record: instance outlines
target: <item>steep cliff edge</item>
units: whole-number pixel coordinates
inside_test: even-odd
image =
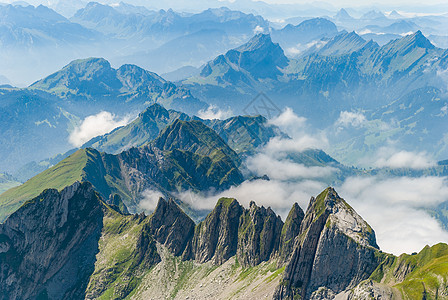
[[[286,267],[283,279],[275,294],[275,299],[308,299],[321,287],[325,287],[334,293],[338,293],[350,287],[354,287],[363,280],[368,278],[378,265],[375,252],[378,248],[373,230],[332,188],[328,188],[316,198],[312,198],[301,226],[299,237],[296,239],[292,256]]]
[[[102,203],[99,196],[89,183],[76,183],[59,192],[53,189],[45,190],[41,195],[27,202],[0,226],[0,292],[2,299],[79,299],[84,297],[84,292],[94,268],[95,256],[98,251],[98,242],[100,238],[102,227]]]

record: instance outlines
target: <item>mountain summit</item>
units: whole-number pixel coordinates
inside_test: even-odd
[[[273,79],[282,74],[280,69],[286,67],[288,63],[288,59],[279,45],[272,42],[270,35],[266,34],[258,34],[245,44],[235,49],[228,51],[225,55],[221,55],[204,67],[200,75],[202,77],[211,77],[220,82],[236,83],[238,80],[248,81],[269,78]]]

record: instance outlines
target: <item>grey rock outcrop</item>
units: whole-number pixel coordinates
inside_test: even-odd
[[[198,224],[195,230],[195,235],[193,241],[194,257],[196,261],[202,262],[211,261],[215,264],[221,264],[236,254],[237,249],[239,221],[244,209],[235,199],[225,198],[221,198],[218,202],[213,211],[208,215],[204,221]]]
[[[371,280],[367,280],[362,282],[354,288],[346,291],[339,294],[334,297],[335,300],[346,300],[369,299],[379,299],[383,300],[402,299],[400,292],[389,286]]]
[[[90,276],[94,269],[95,257],[98,251],[98,241],[100,237],[102,226],[103,206],[99,196],[89,183],[76,183],[59,192],[54,189],[45,190],[41,195],[27,202],[7,219],[0,227],[0,299],[79,299],[83,298]]]
[[[296,238],[292,256],[286,267],[283,279],[276,291],[274,299],[310,299],[311,295],[321,287],[329,288],[328,294],[336,294],[356,285],[368,278],[378,265],[374,253],[378,249],[374,232],[370,226],[339,196],[334,189],[328,188],[316,198],[312,198],[301,226],[300,235]]]
[[[295,239],[300,233],[301,224],[303,220],[305,215],[303,211],[296,202],[291,209],[286,219],[281,232],[281,236],[279,250],[279,254],[280,264],[285,264],[289,258],[289,257],[292,252],[294,247],[294,243]]]
[[[271,208],[259,207],[252,201],[249,209],[244,211],[240,219],[237,254],[238,261],[244,266],[254,266],[270,259],[271,255],[275,254],[279,247],[281,231],[283,226],[281,218],[274,213]]]
[[[151,233],[155,240],[167,247],[174,255],[179,256],[183,255],[188,259],[191,255],[191,243],[194,233],[195,224],[193,220],[184,213],[172,199],[167,201],[161,197],[154,212],[151,216],[148,224],[150,233]]]

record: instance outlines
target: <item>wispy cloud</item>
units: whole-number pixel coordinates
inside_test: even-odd
[[[285,220],[288,213],[293,204],[297,202],[302,208],[306,209],[311,195],[316,195],[326,187],[322,182],[311,180],[306,180],[299,182],[287,182],[276,180],[272,180],[268,181],[259,179],[261,180],[247,181],[239,186],[231,188],[217,194],[202,195],[191,192],[184,192],[177,195],[179,199],[197,209],[205,209],[212,210],[218,199],[222,197],[228,197],[237,199],[240,204],[248,208],[250,201],[255,201],[257,205],[261,206],[270,207]]]
[[[103,111],[97,114],[89,116],[84,119],[80,125],[73,130],[69,137],[69,141],[73,146],[77,147],[81,146],[88,141],[94,137],[105,134],[109,132],[118,127],[123,126],[129,123],[131,117],[127,117],[120,119],[113,114],[107,111]]]
[[[205,110],[199,110],[197,114],[199,118],[204,119],[209,119],[209,120],[213,119],[217,119],[221,120],[229,118],[233,115],[232,111],[230,109],[226,110],[222,110],[217,107],[213,105],[211,105]]]
[[[328,140],[324,132],[312,130],[307,124],[307,119],[298,115],[290,108],[286,108],[279,116],[269,121],[269,123],[278,127],[284,132],[289,135],[292,139],[274,138],[266,146],[266,151],[301,151],[312,148],[325,149],[328,145]]]
[[[336,126],[349,127],[349,126],[356,127],[360,127],[365,124],[367,120],[364,114],[360,112],[341,111],[338,119],[336,122]]]
[[[384,147],[379,149],[376,156],[376,160],[373,165],[380,168],[385,167],[396,169],[402,168],[419,169],[424,169],[432,167],[436,165],[436,161],[426,152],[413,152],[402,150],[398,151],[393,148]]]
[[[143,197],[139,204],[140,208],[148,212],[150,212],[154,211],[157,205],[158,201],[160,197],[163,197],[163,194],[161,192],[154,190],[149,190],[149,189],[142,192],[142,197]]]
[[[264,33],[265,31],[265,29],[258,25],[254,28],[254,29],[253,31],[255,35],[260,33]]]

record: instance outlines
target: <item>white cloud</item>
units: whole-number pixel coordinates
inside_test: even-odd
[[[220,109],[213,105],[211,105],[206,109],[208,110],[199,110],[198,113],[198,117],[202,119],[210,119],[208,120],[216,119],[223,120],[229,118],[234,114],[232,112],[229,108],[226,112]]]
[[[296,202],[305,210],[309,202],[311,195],[316,195],[325,188],[325,185],[319,181],[307,180],[299,182],[286,182],[275,180],[266,181],[264,180],[256,180],[252,181],[246,181],[237,187],[233,187],[217,194],[212,194],[205,196],[189,192],[185,192],[178,195],[178,198],[197,209],[205,209],[212,210],[219,198],[224,197],[236,198],[240,204],[248,209],[250,201],[254,201],[259,206],[270,207],[285,220],[288,213],[293,204]]]
[[[285,151],[301,151],[312,148],[325,149],[328,145],[328,140],[323,131],[315,132],[307,126],[307,119],[303,117],[297,116],[292,109],[287,107],[279,116],[269,121],[269,123],[278,127],[292,138],[292,140],[289,139],[275,138],[270,141],[266,147],[267,150],[271,150],[280,151],[282,148]]]
[[[285,51],[286,55],[291,56],[295,56],[299,55],[302,51],[300,45],[300,44],[295,47],[290,47],[285,49]]]
[[[260,33],[264,33],[265,29],[258,25],[254,28],[254,29],[253,31],[255,35]]]
[[[412,31],[408,31],[410,32],[401,33],[400,35],[404,37],[405,36],[411,35],[415,33]]]
[[[396,169],[400,168],[423,169],[431,167],[437,164],[436,163],[435,160],[431,159],[426,152],[418,152],[418,153],[406,151],[400,151],[391,153],[387,148],[382,148],[379,152],[379,156],[380,156],[374,164],[377,167],[387,167]]]
[[[315,166],[311,167],[307,167],[303,164],[297,163],[289,159],[278,159],[265,153],[261,153],[249,158],[246,162],[247,166],[251,171],[260,176],[267,175],[272,179],[285,180],[299,179],[322,178],[331,175],[335,169],[328,167],[319,167]]]
[[[142,197],[144,198],[140,201],[139,206],[146,211],[150,212],[155,210],[156,207],[158,203],[159,198],[164,196],[161,192],[152,190],[146,190],[142,192]]]
[[[367,120],[364,114],[360,112],[355,112],[341,111],[338,119],[335,124],[344,127],[352,126],[353,127],[360,127],[367,122]]]
[[[299,43],[297,45],[285,49],[285,53],[290,56],[296,56],[305,51],[313,47],[317,49],[319,49],[326,45],[328,42],[329,41],[318,40],[314,40],[304,45]]]
[[[378,244],[382,250],[398,255],[405,252],[409,253],[421,250],[424,246],[448,241],[448,232],[444,231],[436,220],[431,217],[424,209],[429,208],[448,200],[448,186],[446,178],[434,177],[409,178],[407,177],[383,179],[375,177],[368,177],[360,178],[348,178],[337,190],[340,195],[372,226],[376,233]]]
[[[373,33],[372,31],[368,29],[365,29],[359,32],[356,33],[360,35],[361,35]]]
[[[130,119],[128,116],[122,119],[117,119],[117,117],[111,113],[106,111],[103,111],[97,114],[89,116],[84,119],[79,127],[75,128],[72,132],[69,137],[69,141],[73,146],[77,147],[81,146],[88,141],[94,137],[105,134],[109,132],[118,127],[123,126],[129,123]]]

